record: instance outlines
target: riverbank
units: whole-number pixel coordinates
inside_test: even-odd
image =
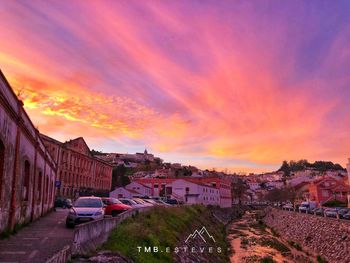
[[[285,263],[308,263],[319,262],[315,256],[306,251],[297,243],[283,238],[276,232],[272,229],[266,226],[264,222],[260,220],[260,215],[261,211],[247,211],[245,215],[240,219],[236,220],[227,226],[227,230],[228,234],[227,238],[231,245],[231,251],[230,262],[235,263]]]

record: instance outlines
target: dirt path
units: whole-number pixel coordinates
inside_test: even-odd
[[[262,222],[257,220],[255,212],[247,212],[241,219],[230,224],[228,230],[228,240],[230,241],[232,254],[229,260],[233,263],[271,263],[275,262],[280,263],[310,263],[317,262],[315,257],[302,249],[298,244],[284,240],[276,233],[272,230],[267,228]]]

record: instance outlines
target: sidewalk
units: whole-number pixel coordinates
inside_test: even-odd
[[[44,262],[57,251],[61,249],[66,245],[71,245],[73,240],[73,230],[65,228],[65,220],[68,210],[66,209],[57,209],[57,211],[51,213],[22,229],[15,235],[10,236],[8,239],[0,240],[0,263],[21,262],[36,262],[34,263]]]

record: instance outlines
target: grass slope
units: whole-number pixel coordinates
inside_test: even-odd
[[[172,249],[178,245],[190,233],[202,226],[206,226],[208,230],[216,238],[216,246],[220,246],[223,251],[227,251],[227,245],[225,241],[225,226],[217,222],[211,215],[211,208],[198,205],[188,206],[168,208],[157,207],[150,211],[139,214],[122,222],[111,234],[107,242],[103,245],[102,249],[106,250],[117,251],[121,253],[136,262],[148,263],[167,262],[173,262],[173,258],[172,253],[166,253],[164,248],[169,247]],[[137,248],[138,246],[145,247],[152,247],[157,246],[162,253],[139,253]],[[217,262],[224,262],[228,255],[224,252],[218,257],[222,257],[222,261],[218,260]]]

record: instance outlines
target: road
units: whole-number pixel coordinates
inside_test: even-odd
[[[43,217],[22,229],[16,234],[9,237],[8,239],[0,240],[0,263],[19,262],[33,262],[37,263],[44,262],[57,251],[61,249],[66,245],[72,244],[73,238],[73,230],[65,228],[65,218],[68,212],[68,209],[56,209],[58,210]]]

